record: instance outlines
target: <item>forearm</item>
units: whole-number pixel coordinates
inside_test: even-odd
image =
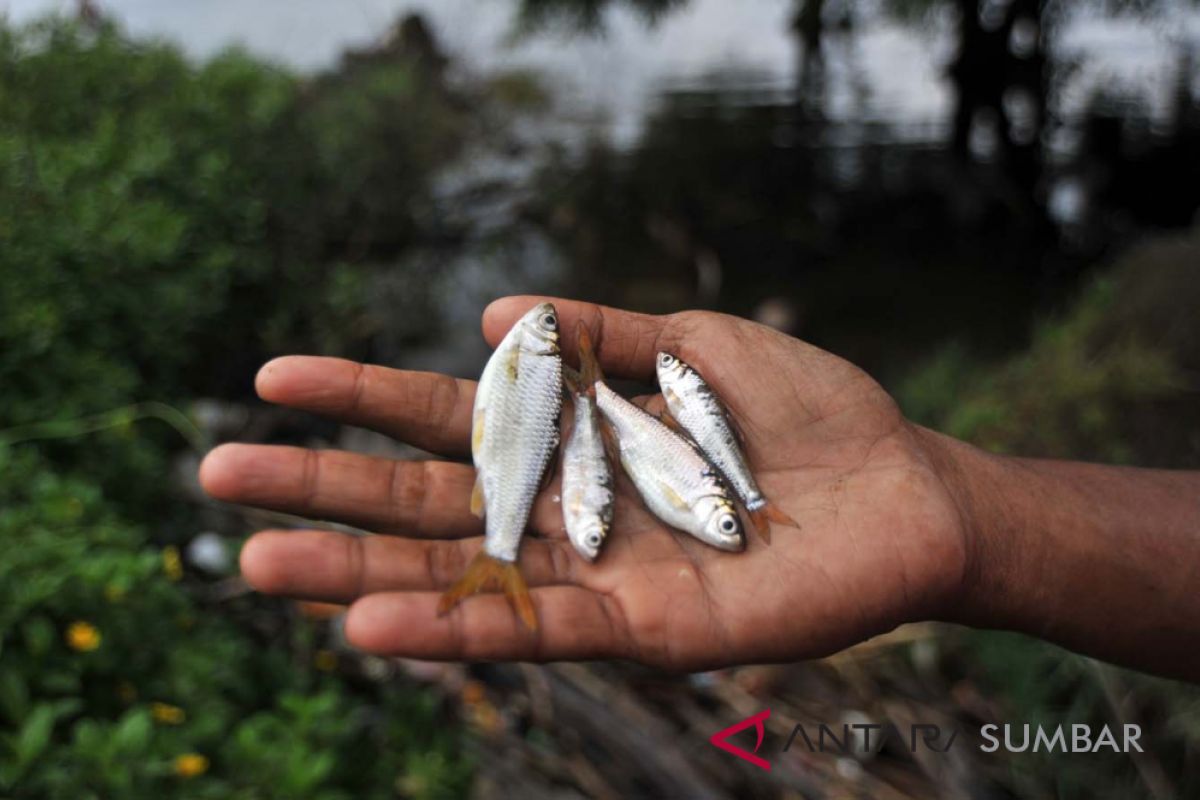
[[[1190,680],[1200,680],[1200,486],[1200,473],[1117,467],[1071,462],[1000,457],[940,436],[949,457],[951,484],[955,487],[968,528],[969,555],[960,604],[950,617],[967,625],[1019,630],[1103,659]]]

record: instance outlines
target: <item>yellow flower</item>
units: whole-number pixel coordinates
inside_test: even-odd
[[[154,702],[151,706],[152,717],[157,721],[164,724],[175,725],[183,723],[186,718],[186,714],[183,709],[169,704],[158,702]]]
[[[336,654],[327,649],[322,649],[315,652],[314,657],[314,665],[318,670],[326,672],[331,672],[336,669],[338,662]]]
[[[205,756],[195,753],[187,753],[176,757],[173,764],[174,772],[181,777],[186,778],[196,777],[206,772],[209,766],[209,761]]]
[[[175,581],[180,580],[183,574],[182,564],[178,548],[174,546],[167,546],[162,550],[163,570],[170,580]]]
[[[69,647],[80,652],[92,651],[99,647],[102,638],[100,632],[92,625],[83,621],[76,621],[69,626],[65,638]]]

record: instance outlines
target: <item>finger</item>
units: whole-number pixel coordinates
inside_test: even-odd
[[[436,373],[405,371],[334,358],[305,356],[287,356],[272,360],[261,368],[256,378],[256,392],[266,401],[330,416],[345,422],[373,429],[428,451],[453,456],[469,454],[469,436],[476,383]]]
[[[468,509],[476,472],[469,466],[447,462],[393,460],[333,450],[317,451],[294,447],[229,443],[213,449],[200,466],[200,483],[208,494],[223,501],[265,508],[305,517],[343,523],[375,532],[422,538],[459,538],[482,535],[485,524]],[[560,496],[561,482],[556,476],[546,490],[538,493],[530,517],[530,527],[543,535],[562,539],[565,534]]]
[[[467,537],[483,533],[482,521],[469,512],[469,499],[474,480],[474,469],[466,465],[435,461],[405,461],[366,456],[340,451],[317,451],[294,447],[260,445],[226,444],[211,451],[200,466],[200,483],[214,499],[261,507],[316,519],[327,519],[381,532],[433,538]]]
[[[538,628],[532,631],[524,628],[503,596],[496,594],[482,594],[468,598],[443,617],[436,616],[437,592],[382,593],[365,596],[350,608],[345,623],[345,635],[352,645],[374,653],[432,660],[517,660],[542,661],[626,657],[630,654],[630,641],[619,604],[609,596],[571,585],[536,588],[531,593],[538,617]]]
[[[586,326],[591,336],[601,368],[611,377],[650,380],[655,374],[655,357],[659,350],[676,350],[681,332],[674,317],[643,314],[579,301],[533,296],[512,296],[496,300],[485,309],[482,322],[484,335],[489,344],[494,347],[517,320],[539,302],[553,302],[558,313],[561,348],[568,361],[576,365],[578,348],[576,326],[581,322]]]
[[[440,541],[414,540],[385,536],[361,535],[315,530],[269,530],[254,535],[241,550],[240,563],[244,579],[259,592],[336,603],[349,603],[366,595],[391,591],[441,591],[460,578],[482,545],[482,538]],[[565,542],[528,539],[523,543],[519,565],[523,576],[530,587],[570,583],[577,580],[577,567],[583,564]]]

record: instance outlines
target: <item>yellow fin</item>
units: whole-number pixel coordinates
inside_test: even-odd
[[[507,357],[506,364],[506,373],[511,381],[515,383],[518,378],[518,365],[520,353],[520,348],[514,347]]]
[[[685,510],[689,508],[687,502],[671,487],[664,482],[659,480],[660,488],[666,498],[672,505],[681,510]]]
[[[479,517],[484,518],[485,501],[483,489],[482,473],[477,473],[470,499],[470,512]]]
[[[437,606],[437,616],[443,616],[467,597],[491,589],[499,589],[504,593],[510,605],[525,627],[532,631],[537,629],[537,617],[528,588],[516,564],[494,558],[481,551],[473,558],[462,577],[442,594]]]
[[[484,411],[480,410],[475,413],[473,420],[473,424],[471,444],[473,453],[477,453],[482,445],[484,436],[484,420],[486,415]]]

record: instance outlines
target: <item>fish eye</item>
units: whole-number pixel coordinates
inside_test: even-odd
[[[721,532],[728,534],[736,532],[738,525],[737,518],[730,514],[726,514],[719,521],[718,526]]]
[[[596,533],[591,533],[587,538],[587,544],[592,547],[598,547],[601,542],[601,537]]]
[[[553,313],[547,312],[540,317],[539,322],[542,327],[552,330],[556,328],[557,324],[556,316]]]
[[[661,366],[665,367],[669,367],[674,363],[675,359],[673,356],[667,353],[662,353],[659,357],[659,362]]]

